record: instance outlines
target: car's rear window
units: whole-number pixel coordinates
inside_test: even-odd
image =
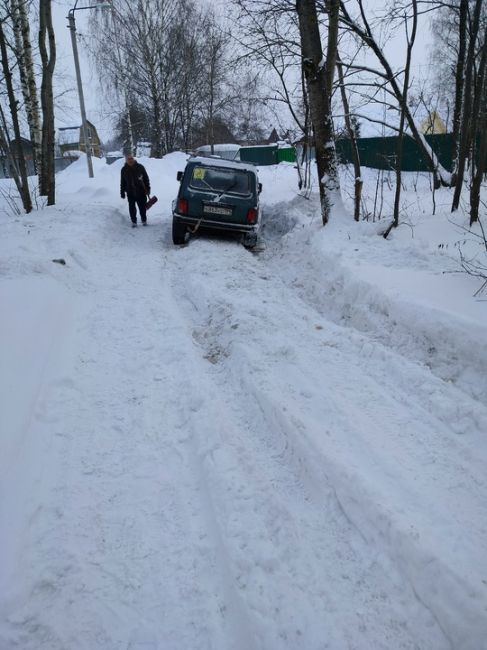
[[[250,178],[247,172],[236,169],[213,168],[198,166],[194,166],[190,182],[190,186],[195,189],[208,190],[223,193],[246,195],[250,194]]]

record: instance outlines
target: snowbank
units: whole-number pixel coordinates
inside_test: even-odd
[[[335,220],[324,228],[320,226],[319,206],[315,197],[309,201],[296,194],[288,177],[286,181],[286,195],[283,203],[279,203],[279,194],[271,198],[272,208],[267,209],[266,230],[270,237],[277,240],[289,262],[284,269],[287,280],[298,286],[303,299],[317,306],[337,323],[368,334],[376,341],[427,366],[439,377],[454,384],[476,399],[485,401],[487,393],[487,302],[474,296],[479,287],[479,280],[462,272],[459,264],[458,243],[462,245],[466,255],[474,255],[479,244],[469,235],[468,219],[460,213],[453,222],[448,214],[441,213],[435,217],[415,211],[414,219],[408,218],[409,227],[403,226],[386,241],[380,236],[385,222],[355,224],[348,215]],[[419,181],[423,210],[429,200],[424,174]],[[410,186],[419,184],[417,175],[410,174]]]

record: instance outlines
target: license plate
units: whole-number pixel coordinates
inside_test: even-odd
[[[223,207],[219,206],[205,205],[203,207],[203,212],[208,214],[212,214],[226,216],[231,216],[232,214],[232,209],[230,208]]]

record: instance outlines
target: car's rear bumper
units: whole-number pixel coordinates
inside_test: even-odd
[[[257,232],[259,228],[259,222],[252,224],[229,222],[220,219],[216,220],[209,218],[206,215],[202,217],[194,217],[173,212],[173,219],[182,224],[192,227],[194,227],[199,224],[199,227],[228,231],[247,233]]]

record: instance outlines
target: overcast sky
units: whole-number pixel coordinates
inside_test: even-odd
[[[69,9],[74,6],[75,0],[56,0],[53,4],[53,19],[56,36],[57,53],[56,74],[56,95],[63,93],[58,100],[59,107],[56,114],[57,126],[72,126],[79,125],[81,121],[77,91],[75,69],[70,34],[67,24],[67,17]],[[102,139],[110,137],[112,131],[111,118],[106,115],[108,109],[103,103],[96,74],[92,69],[82,41],[78,38],[78,45],[87,117],[96,127]],[[88,35],[88,19],[90,10],[82,10],[75,13],[77,31],[82,35]],[[79,6],[88,6],[95,3],[81,0]]]
[[[81,122],[76,85],[75,71],[70,36],[67,26],[67,13],[76,0],[54,0],[53,5],[53,16],[57,47],[56,84],[55,92],[62,95],[58,101],[59,106],[56,115],[57,126],[75,126]],[[96,126],[102,141],[113,135],[113,114],[101,94],[96,73],[92,68],[82,40],[78,39],[83,84],[87,114],[87,118]],[[415,78],[426,78],[429,67],[428,57],[431,34],[429,26],[429,19],[423,18],[418,32],[414,51],[413,74]],[[388,44],[387,53],[394,66],[401,66],[405,56],[403,35],[399,36]],[[79,34],[88,36],[88,18],[91,10],[76,11],[76,24]],[[370,10],[374,5],[380,9],[385,3],[380,0],[370,0],[367,6]],[[88,6],[96,1],[79,0],[79,6]]]

